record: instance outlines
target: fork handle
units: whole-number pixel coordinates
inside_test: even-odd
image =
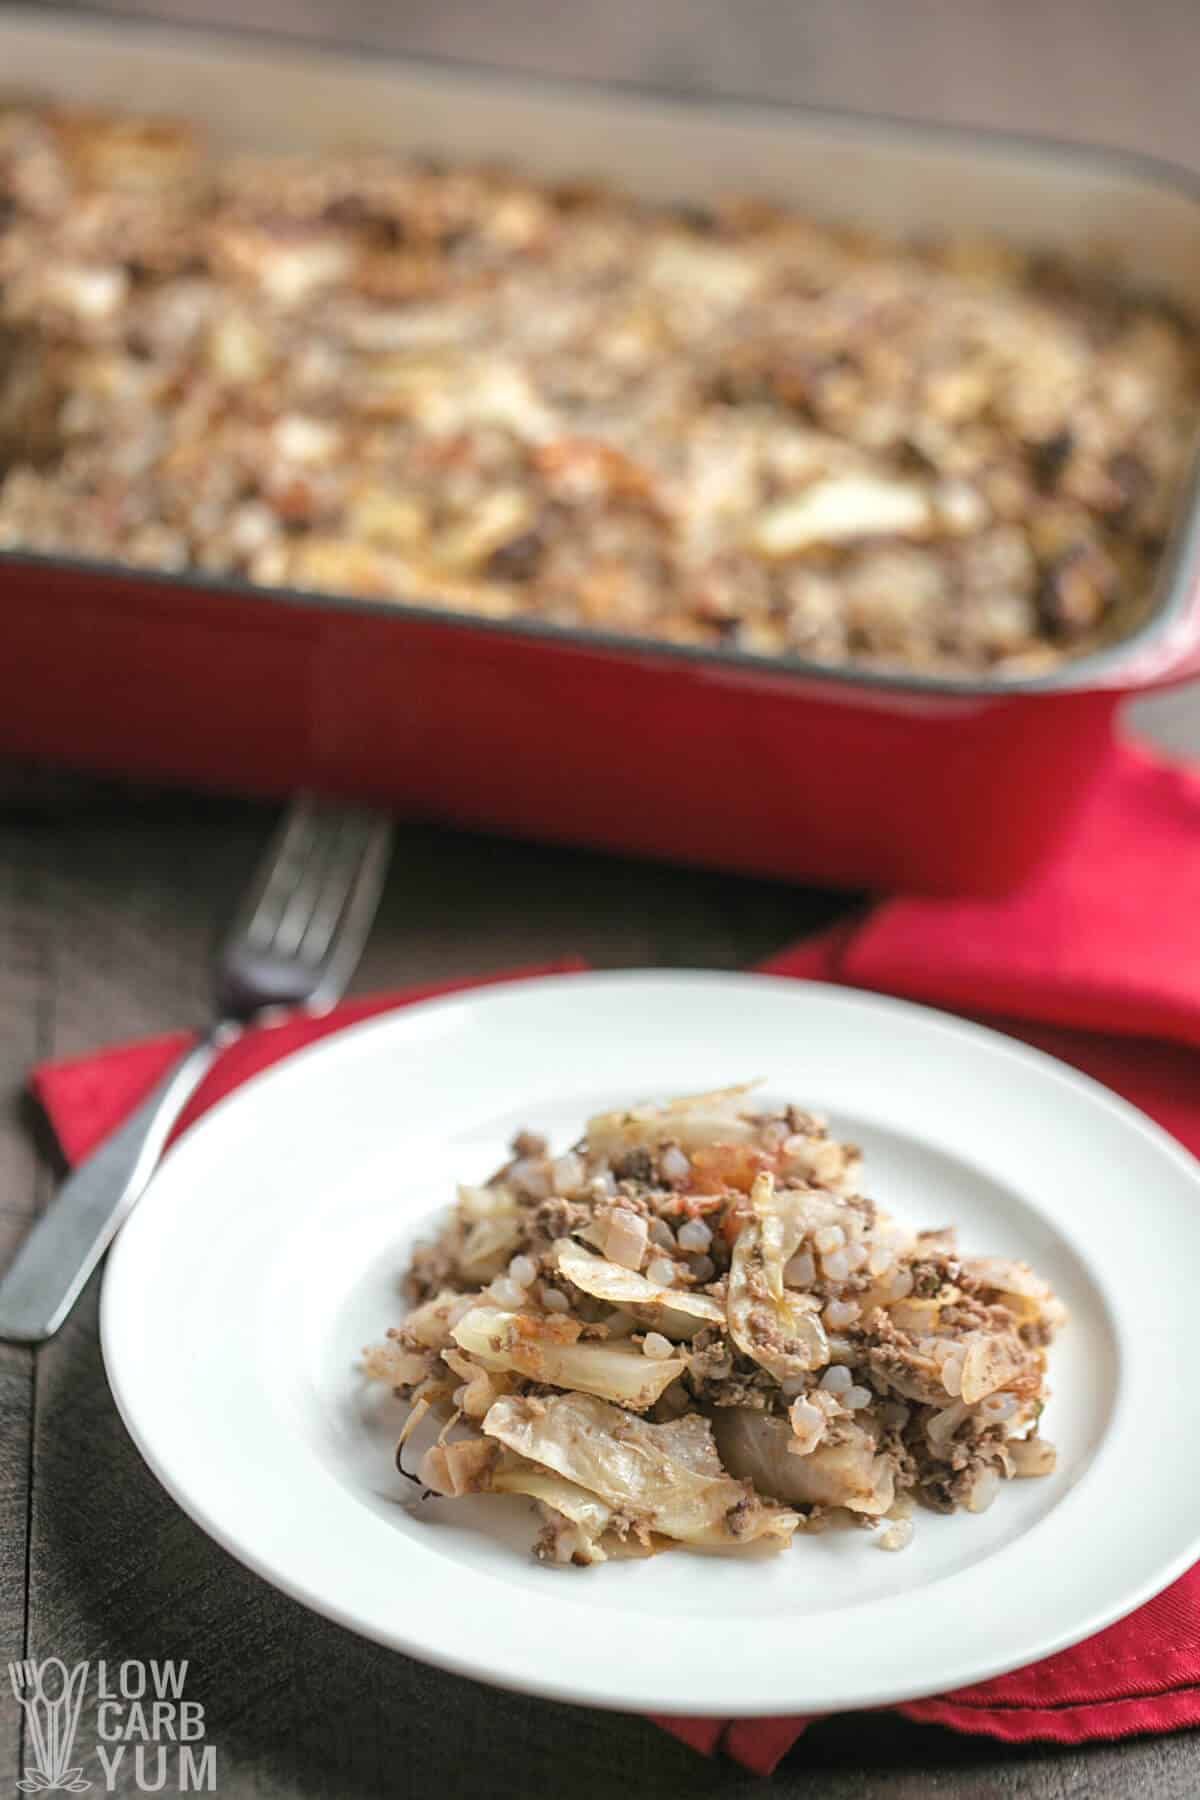
[[[222,1047],[229,1041],[229,1026],[220,1026],[182,1056],[133,1115],[66,1179],[41,1219],[34,1225],[0,1284],[0,1338],[27,1343],[44,1342],[58,1330],[119,1227],[143,1193],[178,1116]]]

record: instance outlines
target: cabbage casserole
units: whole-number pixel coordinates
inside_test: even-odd
[[[1076,265],[991,238],[937,234],[907,244],[746,195],[668,206],[576,179],[551,183],[515,169],[345,147],[291,155],[224,155],[188,122],[0,95],[0,547],[260,584],[764,657],[978,678],[1038,675],[1126,636],[1147,619],[1193,449],[1200,396],[1200,339],[1191,320],[1099,252]]]
[[[831,1138],[823,1120],[795,1106],[758,1106],[745,1086],[594,1117],[573,1149],[554,1157],[542,1136],[520,1132],[509,1160],[484,1186],[459,1188],[456,1211],[435,1242],[417,1247],[407,1279],[415,1310],[365,1355],[365,1372],[412,1403],[396,1456],[403,1474],[422,1421],[442,1427],[417,1461],[415,1479],[438,1495],[515,1494],[532,1498],[542,1521],[535,1554],[549,1563],[582,1565],[684,1545],[705,1550],[781,1550],[796,1532],[842,1522],[880,1529],[879,1547],[898,1550],[910,1540],[915,1501],[942,1512],[985,1510],[1004,1478],[1048,1474],[1055,1451],[1037,1432],[1046,1396],[1046,1348],[1067,1315],[1047,1284],[1021,1262],[959,1255],[951,1229],[909,1231],[860,1194],[860,1152]]]

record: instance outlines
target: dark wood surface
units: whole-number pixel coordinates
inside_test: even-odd
[[[60,1338],[36,1354],[0,1345],[0,1630],[8,1656],[190,1659],[188,1694],[205,1704],[208,1740],[218,1748],[219,1792],[233,1799],[407,1795],[520,1796],[565,1790],[575,1795],[748,1793],[758,1784],[728,1763],[707,1764],[640,1719],[586,1712],[487,1690],[362,1643],[273,1592],[208,1541],[159,1489],[128,1440],[110,1399],[98,1351],[95,1281]],[[203,1019],[208,949],[274,815],[256,804],[49,780],[0,801],[0,1255],[8,1255],[59,1175],[52,1147],[22,1089],[31,1063]],[[354,989],[361,992],[423,978],[481,972],[575,951],[597,965],[747,966],[845,907],[843,897],[421,828],[401,830],[384,905]],[[832,1800],[1116,1796],[1193,1800],[1200,1791],[1200,1735],[1079,1750],[1007,1749],[875,1714],[816,1725],[774,1779],[777,1792]],[[1151,707],[1145,723],[1178,746],[1200,749],[1200,701],[1180,695]],[[0,1683],[0,1791],[10,1792],[21,1752],[18,1708]],[[174,1345],[164,1355],[198,1355],[199,1347]],[[138,1791],[126,1769],[115,1791]]]
[[[1190,0],[921,0],[609,0],[593,5],[547,0],[292,0],[88,0],[89,10],[267,32],[400,53],[465,60],[557,76],[630,81],[682,92],[706,90],[1032,132],[1133,148],[1195,165],[1200,159],[1196,130],[1195,65],[1200,23]]]

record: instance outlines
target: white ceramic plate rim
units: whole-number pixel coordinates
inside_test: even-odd
[[[295,1055],[225,1099],[173,1151],[109,1257],[102,1300],[101,1339],[109,1381],[123,1419],[146,1462],[182,1509],[239,1560],[293,1598],[358,1633],[452,1671],[561,1700],[640,1711],[747,1716],[879,1706],[981,1681],[1080,1641],[1144,1603],[1190,1566],[1200,1552],[1200,1519],[1190,1502],[1200,1475],[1200,1441],[1182,1430],[1159,1371],[1193,1320],[1187,1250],[1155,1249],[1146,1224],[1189,1230],[1200,1256],[1200,1164],[1135,1108],[1067,1066],[987,1029],[908,1003],[833,987],[761,975],[623,971],[555,976],[473,990],[359,1024]],[[615,1635],[621,1612],[596,1613],[577,1601],[570,1574],[554,1577],[544,1605],[514,1610],[512,1592],[439,1559],[437,1605],[422,1611],[413,1592],[389,1603],[366,1566],[370,1525],[323,1540],[265,1529],[271,1502],[296,1508],[298,1464],[278,1431],[281,1466],[240,1471],[214,1462],[222,1399],[195,1379],[172,1388],[151,1352],[170,1342],[174,1291],[187,1272],[172,1236],[202,1229],[205,1179],[225,1151],[252,1136],[255,1117],[317,1085],[332,1093],[357,1068],[413,1039],[445,1042],[453,1033],[568,1008],[559,1024],[616,994],[643,1019],[671,1002],[733,1009],[786,1005],[831,1017],[847,1011],[881,1042],[914,1039],[932,1060],[949,1103],[965,1072],[992,1073],[1013,1097],[1051,1102],[1081,1167],[1117,1148],[1129,1187],[1099,1185],[1095,1196],[1097,1243],[1130,1227],[1119,1194],[1137,1193],[1140,1229],[1119,1253],[1127,1290],[1108,1278],[1104,1298],[1125,1316],[1120,1389],[1082,1516],[1076,1491],[1002,1552],[1004,1580],[991,1559],[920,1592],[920,1630],[897,1658],[898,1632],[912,1633],[910,1596],[879,1601],[871,1628],[852,1634],[834,1630],[816,1658],[801,1656],[778,1620],[756,1616],[723,1655],[720,1638],[693,1629],[704,1656],[679,1654],[678,1621],[663,1617],[659,1655]],[[987,1631],[960,1632],[982,1603]],[[1155,1279],[1156,1307],[1134,1316]],[[1137,1450],[1154,1444],[1153,1464]]]

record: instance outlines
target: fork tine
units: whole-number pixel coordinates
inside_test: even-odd
[[[291,957],[296,954],[324,887],[330,863],[334,859],[343,828],[341,813],[321,813],[314,810],[311,831],[297,879],[274,926],[270,941],[257,946],[277,956]]]
[[[288,811],[280,825],[272,834],[229,927],[228,938],[261,949],[273,938],[278,922],[302,873],[314,825],[313,807],[305,800],[298,800]]]
[[[319,977],[309,999],[311,1010],[321,1010],[339,997],[359,960],[373,921],[386,878],[392,843],[391,821],[369,813],[362,816],[363,836],[359,860],[344,904],[322,958]]]
[[[340,834],[323,874],[323,879],[303,935],[296,947],[296,952],[309,968],[317,966],[326,954],[342,917],[368,847],[372,825],[369,819],[359,814],[345,815]]]
[[[283,849],[288,873],[276,878],[265,864],[261,866],[251,904],[242,908],[220,950],[214,968],[214,998],[220,1014],[242,1020],[268,1006],[325,1004],[339,992],[365,942],[386,871],[391,824],[371,810],[308,800],[301,828],[293,833],[287,825],[275,836],[273,850]],[[255,937],[247,936],[247,925],[255,924]]]

